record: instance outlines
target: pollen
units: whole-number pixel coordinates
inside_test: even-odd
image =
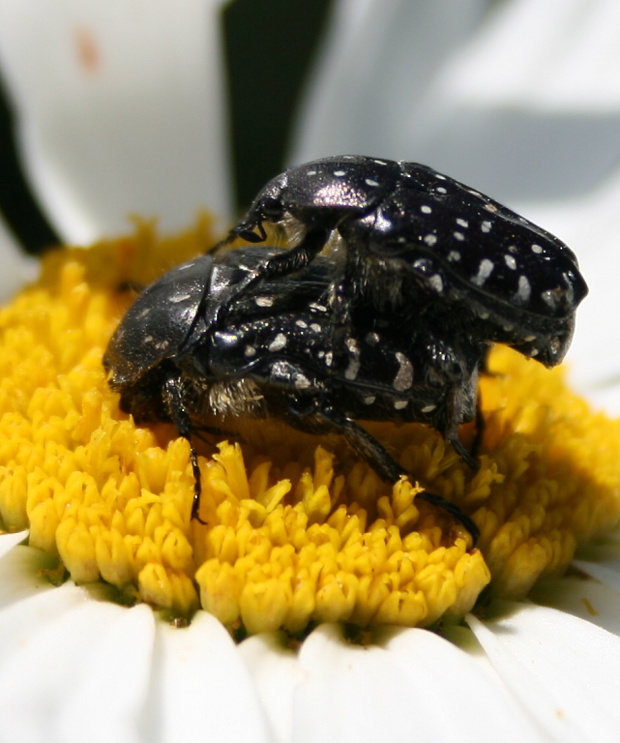
[[[444,618],[458,618],[475,606],[483,589],[510,598],[524,596],[539,578],[564,571],[577,547],[620,520],[620,422],[595,412],[567,387],[562,369],[550,371],[504,348],[495,349],[480,383],[484,426],[477,473],[472,471],[438,433],[422,425],[364,424],[412,476],[386,484],[337,437],[321,438],[295,432],[274,421],[257,421],[260,436],[239,441],[208,434],[197,442],[202,479],[201,520],[190,520],[194,483],[187,442],[167,423],[139,425],[120,410],[118,396],[110,390],[101,361],[110,335],[137,294],[127,286],[146,285],[175,264],[204,252],[213,241],[207,219],[175,238],[160,238],[152,224],[139,224],[134,235],[90,247],[58,249],[43,258],[40,278],[0,311],[0,516],[5,531],[29,530],[29,544],[57,557],[76,583],[108,582],[124,597],[187,617],[200,610],[211,612],[233,631],[254,633],[278,629],[297,634],[323,621],[342,621],[365,627],[376,625],[428,626]],[[478,525],[481,535],[475,547],[465,529],[446,512],[416,498],[424,488],[458,505]],[[474,440],[471,424],[461,431],[464,442]]]

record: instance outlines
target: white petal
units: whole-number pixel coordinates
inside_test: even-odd
[[[6,554],[10,552],[28,536],[28,530],[19,532],[0,534],[0,570],[2,570],[2,559]]]
[[[551,739],[568,743],[572,741],[615,742],[620,728],[620,713],[617,702],[620,691],[620,638],[576,617],[551,609],[516,604],[508,608],[504,617],[496,621],[483,623],[471,615],[467,620],[503,682]]]
[[[476,26],[487,3],[483,0],[435,0],[431,4],[406,0],[340,0],[335,6],[332,21],[314,77],[305,96],[299,118],[299,128],[290,160],[295,163],[333,154],[365,154],[405,159],[400,142],[404,115],[421,100],[444,62]]]
[[[176,629],[155,619],[152,610],[144,605],[129,609],[97,599],[93,589],[86,590],[67,583],[56,589],[41,574],[49,558],[38,550],[18,544],[0,557],[0,636],[5,639],[0,645],[0,693],[2,700],[3,730],[8,730],[21,743],[38,742],[42,740],[63,742],[91,740],[128,742],[137,741],[203,741],[207,730],[216,741],[272,741],[273,737],[252,678],[228,632],[211,616],[201,611],[187,629]],[[13,543],[18,536],[0,537]]]
[[[10,730],[16,741],[84,741],[87,730],[95,740],[139,741],[136,722],[143,703],[149,667],[143,660],[152,642],[154,619],[151,611],[145,606],[130,611],[110,603],[94,601],[82,590],[68,584],[18,602],[0,612],[0,624],[3,636],[11,638],[10,648],[4,647],[0,663],[0,692],[3,702],[3,730]]]
[[[273,633],[251,637],[242,642],[238,649],[251,674],[264,710],[268,715],[274,740],[280,743],[287,743],[293,739],[293,710],[296,691],[305,674],[300,665],[297,652],[291,648],[287,637],[283,634]]]
[[[5,607],[25,597],[41,593],[52,588],[50,581],[45,577],[44,570],[51,566],[50,558],[41,551],[20,544],[28,532],[20,532],[15,534],[5,534],[0,536],[0,585],[2,589],[0,593],[0,611]],[[2,643],[0,643],[0,655],[2,651]]]
[[[426,630],[395,630],[385,633],[379,645],[359,646],[347,644],[337,626],[325,625],[313,632],[300,650],[300,662],[309,679],[299,687],[295,700],[294,741],[357,742],[384,740],[408,742],[414,740],[536,741],[539,737],[522,712],[503,691],[501,685],[481,670],[480,665],[467,654],[449,642]]]
[[[18,113],[20,143],[30,178],[51,221],[67,241],[89,243],[103,234],[126,232],[130,213],[159,217],[164,229],[178,229],[187,225],[203,207],[225,216],[229,206],[219,20],[220,0],[186,0],[181,8],[162,0],[58,0],[51,4],[28,0],[1,0],[0,5],[0,61]]]
[[[17,242],[9,230],[0,213],[0,264],[3,270],[0,274],[0,301],[7,299],[16,291],[23,286],[24,282],[33,280],[36,276],[38,269],[38,261],[27,256],[20,248]]]
[[[108,603],[104,612],[99,602],[89,602],[85,617],[90,621],[99,622],[98,633],[94,628],[81,663],[82,671],[77,688],[72,695],[66,695],[71,702],[63,707],[58,719],[58,739],[83,743],[86,730],[89,740],[120,743],[143,740],[139,724],[144,711],[144,704],[150,681],[151,664],[148,662],[152,653],[155,623],[152,610],[144,605],[127,610]],[[66,646],[72,635],[68,633],[62,635]]]
[[[536,602],[581,618],[620,637],[620,591],[609,584],[581,577],[565,577],[561,579],[536,586],[531,595],[532,600]],[[602,575],[601,566],[591,564],[593,573]],[[582,560],[579,564],[585,568],[586,564]],[[618,572],[615,576],[616,586],[618,582]]]
[[[144,722],[144,739],[173,743],[212,740],[221,743],[244,741],[255,743],[272,740],[267,720],[256,694],[252,679],[238,652],[237,647],[224,627],[213,616],[201,611],[186,630],[159,624],[154,651],[155,658],[154,675],[149,703],[149,717]]]

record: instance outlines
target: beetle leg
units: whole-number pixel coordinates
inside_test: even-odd
[[[472,457],[476,463],[476,469],[478,468],[477,459],[482,442],[485,428],[485,420],[482,411],[479,395],[476,403],[475,426],[475,433],[469,452],[470,457]]]
[[[327,427],[344,436],[347,442],[383,479],[394,482],[403,476],[409,476],[408,472],[394,460],[375,438],[355,422],[331,408],[326,408],[313,416]],[[479,530],[475,523],[456,505],[446,500],[441,496],[425,490],[419,493],[417,497],[445,510],[457,519],[469,532],[475,545],[479,536]]]
[[[447,407],[446,420],[442,433],[446,441],[450,443],[458,454],[475,473],[479,469],[479,465],[476,459],[476,449],[469,451],[461,442],[458,428],[462,418],[461,387],[455,384],[450,390]],[[478,415],[479,405],[476,401],[476,420]]]
[[[285,275],[296,272],[309,264],[323,248],[328,240],[331,230],[324,228],[318,228],[309,230],[299,244],[289,249],[277,253],[266,260],[244,278],[229,289],[218,296],[216,302],[209,306],[206,287],[204,300],[206,304],[204,318],[207,328],[219,324],[232,303],[238,296],[262,280]]]
[[[190,448],[190,460],[194,481],[194,492],[191,513],[191,520],[195,519],[205,526],[206,524],[199,514],[201,491],[201,472],[199,466],[197,453],[191,438],[193,430],[189,413],[184,400],[181,383],[178,374],[167,377],[163,384],[162,396],[170,419],[175,426],[179,435],[183,437],[188,441]]]

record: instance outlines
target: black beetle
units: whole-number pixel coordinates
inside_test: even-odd
[[[345,264],[333,282],[334,343],[339,354],[350,325],[350,311],[356,302],[370,302],[377,310],[416,314],[427,305],[472,337],[506,344],[550,367],[562,361],[573,334],[575,309],[588,292],[573,252],[560,240],[489,197],[424,165],[362,156],[334,156],[293,167],[270,181],[260,192],[244,217],[220,245],[239,237],[251,243],[266,241],[265,223],[283,226],[292,247],[267,259],[232,290],[207,317],[207,324],[219,322],[233,297],[262,279],[293,272],[308,264],[335,236],[346,250]]]
[[[121,408],[140,421],[172,421],[180,434],[191,440],[192,434],[213,424],[233,431],[245,419],[275,417],[300,430],[316,434],[337,433],[386,480],[394,481],[407,473],[355,419],[400,422],[426,422],[438,430],[471,462],[469,455],[458,439],[458,425],[475,416],[477,371],[488,345],[455,337],[437,336],[431,319],[422,314],[417,324],[408,324],[405,333],[398,324],[372,310],[357,307],[352,316],[352,333],[347,337],[343,370],[334,369],[334,352],[329,344],[332,319],[326,296],[336,268],[332,260],[320,257],[300,273],[261,284],[237,296],[228,308],[225,327],[208,327],[205,319],[209,311],[234,287],[279,251],[260,246],[200,257],[173,269],[147,288],[130,308],[111,339],[103,361],[112,387],[121,394]],[[477,526],[455,506],[435,494],[424,492],[419,497],[449,510],[477,538]],[[195,448],[190,449],[196,486],[192,517],[199,518],[200,474]]]

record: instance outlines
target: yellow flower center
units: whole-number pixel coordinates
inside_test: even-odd
[[[203,484],[201,515],[208,525],[190,520],[194,484],[187,444],[168,423],[139,427],[118,408],[118,397],[108,387],[101,360],[110,335],[136,294],[121,288],[128,281],[148,283],[169,267],[205,250],[212,241],[206,220],[186,234],[162,240],[149,225],[140,225],[134,236],[82,249],[55,251],[44,258],[41,278],[0,311],[0,515],[7,530],[30,529],[30,544],[60,557],[75,582],[107,581],[129,597],[187,616],[201,606],[230,627],[255,632],[283,628],[295,634],[321,621],[347,621],[363,627],[379,624],[428,625],[445,616],[458,617],[473,607],[484,586],[505,597],[522,597],[539,577],[564,570],[577,546],[620,519],[620,422],[595,413],[566,387],[561,370],[550,371],[506,349],[495,349],[480,385],[485,426],[479,472],[473,473],[435,431],[421,425],[374,424],[368,428],[412,474],[412,482],[384,483],[336,437],[322,440],[292,431],[274,421],[258,421],[252,443],[217,442],[217,447],[198,442]],[[475,550],[467,532],[444,512],[415,499],[420,490],[414,478],[470,514],[482,532]]]

